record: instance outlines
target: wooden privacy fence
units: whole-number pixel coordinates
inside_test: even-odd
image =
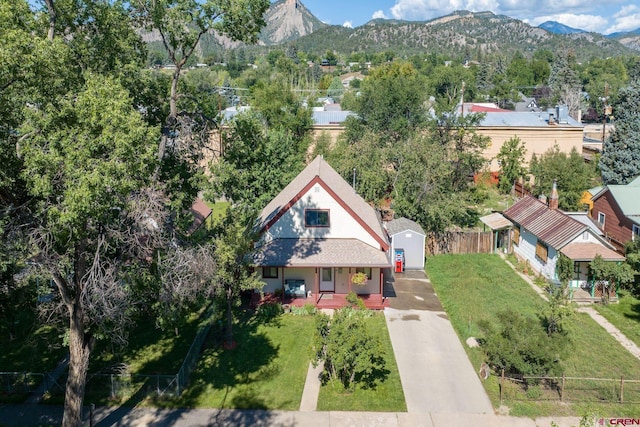
[[[492,253],[493,247],[492,232],[481,232],[453,232],[427,233],[425,244],[425,251],[426,255],[453,254],[483,253]]]

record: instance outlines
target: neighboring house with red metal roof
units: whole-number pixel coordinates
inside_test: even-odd
[[[637,239],[640,235],[640,176],[626,185],[609,185],[601,188],[596,194],[592,196],[592,215],[603,231],[607,239],[620,253],[624,253],[624,245],[628,242]]]
[[[254,266],[258,268],[265,286],[263,292],[272,293],[278,289],[289,290],[299,295],[311,296],[316,304],[324,294],[345,294],[353,291],[359,294],[381,295],[383,283],[382,275],[383,269],[391,267],[388,236],[382,225],[380,215],[319,155],[262,210],[257,222],[261,237],[252,256]],[[363,286],[351,282],[356,272],[364,272],[369,280]]]
[[[624,261],[624,257],[613,250],[613,248],[591,225],[577,220],[557,209],[557,191],[554,205],[554,197],[550,198],[550,206],[534,197],[527,195],[502,213],[513,223],[512,244],[513,251],[520,259],[528,261],[534,270],[553,282],[558,282],[556,267],[560,252],[573,261],[575,275],[569,286],[573,288],[588,288],[591,292],[591,296],[597,296],[597,289],[593,289],[589,276],[589,264],[599,254],[605,261]]]

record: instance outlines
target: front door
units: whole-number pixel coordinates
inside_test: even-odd
[[[320,292],[335,292],[335,288],[333,274],[333,268],[321,268],[320,275]]]

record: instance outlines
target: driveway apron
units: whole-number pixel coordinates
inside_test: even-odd
[[[430,284],[423,272],[413,272],[409,275],[405,274],[396,276],[393,286],[397,300],[390,299],[391,308],[385,309],[385,316],[400,375],[408,413],[449,413],[453,412],[464,413],[493,414],[492,405],[447,316],[439,304],[434,305],[433,299],[437,299]],[[408,309],[393,308],[398,307],[412,307]]]

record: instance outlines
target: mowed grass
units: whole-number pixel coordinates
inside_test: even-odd
[[[175,404],[179,407],[298,410],[310,360],[310,349],[314,328],[314,316],[280,315],[268,322],[248,315],[235,325],[234,338],[238,344],[233,350],[227,350],[222,346],[220,337],[215,337],[204,352],[198,365],[191,378],[191,385]]]
[[[386,324],[384,313],[374,313],[374,315],[367,319],[367,326],[370,332],[382,340],[385,351],[384,357],[386,362],[386,368],[389,372],[387,377],[373,389],[367,389],[357,386],[354,391],[345,391],[341,384],[331,382],[321,387],[317,409],[321,411],[369,411],[392,412],[406,412],[406,406],[399,374]]]
[[[445,255],[428,258],[427,263],[427,273],[462,342],[471,336],[478,337],[482,335],[476,323],[481,319],[494,320],[497,312],[510,308],[537,321],[538,317],[546,303],[498,256],[485,254],[467,255]],[[570,321],[570,348],[560,363],[566,376],[579,377],[614,378],[640,379],[640,362],[629,353],[599,325],[585,314],[576,314]],[[640,415],[638,404],[562,403],[555,401],[538,402],[530,401],[506,401],[513,415],[539,416],[556,415],[573,415],[582,416],[588,408],[596,408],[601,416],[627,416]],[[494,406],[500,406],[498,377],[492,376],[483,383]],[[465,348],[476,370],[484,360],[483,350],[477,348]]]
[[[633,341],[636,345],[640,346],[640,299],[637,298],[627,293],[621,293],[619,302],[606,305],[599,304],[594,306],[598,311],[602,315],[613,324],[628,338]]]

